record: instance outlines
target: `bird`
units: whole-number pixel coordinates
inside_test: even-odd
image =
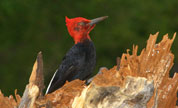
[[[91,39],[89,35],[90,31],[94,28],[97,23],[102,21],[109,17],[107,16],[99,17],[91,20],[81,17],[72,18],[70,19],[66,16],[65,18],[66,24],[69,34],[73,39],[75,43],[69,50],[63,58],[61,63],[51,79],[51,80],[47,88],[46,93],[47,94],[51,93],[60,88],[64,85],[66,81],[71,81],[77,79],[84,80],[88,79],[91,75],[95,67],[96,63],[96,52],[94,44]]]

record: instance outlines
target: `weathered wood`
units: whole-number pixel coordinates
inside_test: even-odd
[[[39,94],[40,92],[39,96],[42,96],[43,94],[43,92],[42,92],[44,88],[44,80],[43,67],[43,63],[42,52],[39,52],[37,56],[36,62],[35,63],[33,67],[32,73],[29,80],[29,83],[32,83],[38,86],[39,90]]]
[[[120,64],[121,60],[120,57],[117,57],[116,60],[117,66],[117,70],[121,69],[120,68]]]
[[[169,72],[173,65],[174,56],[170,50],[176,34],[174,34],[173,38],[169,39],[167,34],[163,37],[162,41],[156,44],[158,33],[154,35],[150,35],[149,39],[148,39],[146,48],[142,50],[140,55],[137,55],[138,46],[133,46],[132,54],[129,54],[129,50],[121,56],[121,60],[117,60],[117,65],[110,69],[109,70],[105,68],[100,69],[100,74],[98,74],[92,79],[90,84],[86,86],[84,81],[76,80],[67,83],[61,88],[50,94],[43,96],[42,93],[44,87],[43,82],[43,71],[42,56],[40,52],[34,65],[32,73],[30,78],[29,83],[26,87],[25,91],[22,98],[15,92],[16,101],[12,96],[6,97],[0,92],[0,105],[4,108],[11,108],[19,106],[19,108],[57,108],[147,108],[176,108],[176,102],[177,98],[176,95],[178,88],[178,75],[176,72],[172,78],[169,77]]]
[[[178,74],[175,73],[174,78],[169,78],[169,72],[173,64],[174,56],[171,52],[170,48],[175,38],[175,33],[172,39],[169,39],[167,34],[163,37],[162,41],[156,44],[158,33],[154,35],[150,35],[150,38],[148,39],[146,49],[143,49],[140,55],[137,55],[138,46],[133,46],[133,50],[131,55],[129,54],[129,50],[127,50],[127,53],[122,55],[119,71],[118,69],[118,65],[109,70],[102,70],[101,74],[97,74],[94,78],[92,82],[87,86],[83,90],[83,86],[77,86],[73,83],[81,83],[75,80],[71,82],[65,84],[65,86],[56,91],[51,94],[49,94],[43,99],[43,103],[46,103],[48,99],[52,102],[52,106],[54,107],[67,108],[65,107],[74,108],[147,108],[174,108],[176,104],[176,94],[178,87]],[[84,91],[81,92],[74,92],[79,89]],[[68,98],[71,94],[71,92],[73,97]]]
[[[42,54],[43,53],[39,52],[35,63],[33,67],[33,69],[29,80],[29,84],[27,85],[25,90],[23,94],[23,96],[20,103],[19,108],[34,108],[35,106],[34,104],[36,99],[38,96],[42,96],[42,92],[44,87],[43,70],[43,65]]]

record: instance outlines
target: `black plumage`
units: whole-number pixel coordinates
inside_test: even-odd
[[[87,39],[81,43],[78,43],[73,46],[67,53],[63,59],[62,62],[59,67],[56,71],[52,78],[47,90],[46,93],[50,93],[54,91],[62,86],[63,86],[66,81],[71,81],[75,79],[85,80],[86,79],[91,75],[94,69],[96,62],[96,53],[94,45],[92,41],[88,39]]]

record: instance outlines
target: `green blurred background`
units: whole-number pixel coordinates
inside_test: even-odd
[[[96,46],[97,58],[97,65],[95,71],[96,73],[100,67],[105,66],[111,69],[116,63],[116,57],[120,56],[128,49],[132,49],[132,45],[135,44],[139,45],[139,51],[145,47],[149,34],[154,34],[159,31],[159,42],[164,34],[169,33],[169,37],[172,38],[174,32],[178,31],[178,0],[149,0],[145,1],[141,0],[92,0],[88,1],[80,0],[31,0],[0,0],[0,88],[5,95],[14,94],[14,90],[18,88],[18,93],[22,94],[26,84],[27,84],[36,56],[39,51],[43,52],[44,63],[45,81],[46,86],[60,63],[62,58],[68,50],[74,44],[73,39],[69,35],[65,23],[65,16],[72,18],[81,16],[90,19],[102,16],[108,15],[109,17],[106,21],[99,23],[90,34],[90,35]],[[171,51],[175,54],[175,63],[178,63],[178,42],[178,38],[176,38]]]

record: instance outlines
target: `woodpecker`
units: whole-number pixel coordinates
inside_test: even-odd
[[[54,74],[50,82],[46,91],[46,94],[50,93],[54,91],[63,86],[66,81],[71,81],[75,79],[85,80],[89,78],[93,71],[95,67],[96,61],[96,53],[94,44],[91,39],[89,35],[90,32],[95,26],[98,22],[102,21],[108,17],[109,16],[104,16],[102,17],[96,18],[92,20],[89,20],[82,17],[78,17],[70,19],[67,16],[66,19],[66,24],[68,31],[70,35],[73,39],[75,43],[66,54],[63,59],[62,62],[59,67]]]

